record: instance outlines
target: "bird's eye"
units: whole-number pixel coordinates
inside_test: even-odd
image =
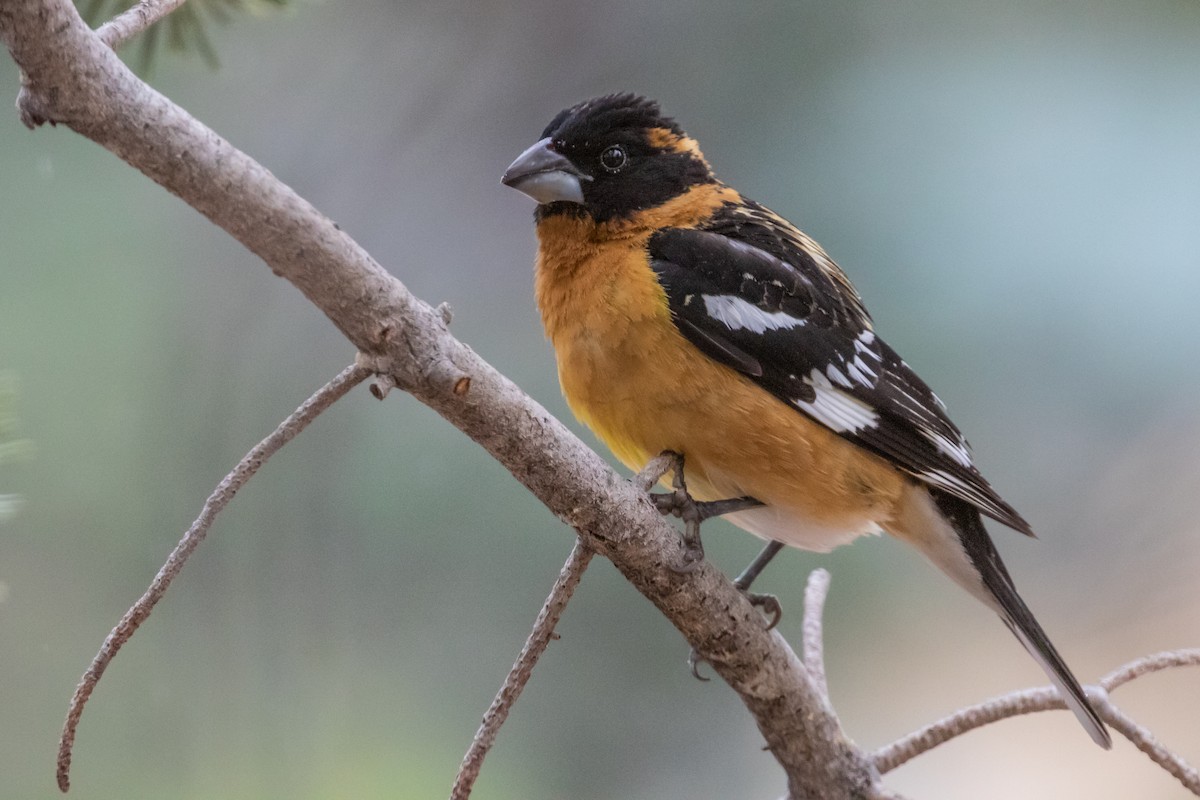
[[[619,145],[612,145],[607,148],[601,153],[600,160],[601,166],[606,170],[613,173],[617,172],[626,164],[628,157],[624,148]]]

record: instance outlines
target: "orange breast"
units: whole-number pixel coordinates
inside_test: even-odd
[[[555,218],[540,223],[536,290],[543,321],[555,349],[561,386],[571,409],[633,470],[666,448],[684,453],[689,487],[697,499],[718,499],[748,494],[783,512],[784,522],[757,523],[769,515],[739,517],[733,520],[754,533],[811,549],[827,549],[887,521],[909,482],[887,463],[820,426],[735,371],[708,358],[683,337],[672,323],[664,292],[650,269],[644,246],[650,231],[624,236],[598,235],[597,227],[583,220]]]

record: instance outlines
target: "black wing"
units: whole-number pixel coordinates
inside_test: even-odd
[[[652,266],[667,295],[673,319],[683,335],[708,356],[741,372],[782,400],[847,439],[883,457],[921,481],[969,503],[987,515],[1019,531],[1032,535],[1029,525],[990,486],[974,466],[966,440],[950,420],[936,395],[872,329],[870,317],[843,273],[816,243],[771,211],[747,202],[725,206],[701,229],[670,228],[654,234],[648,245]]]

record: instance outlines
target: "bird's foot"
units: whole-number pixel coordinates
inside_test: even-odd
[[[672,484],[672,492],[653,493],[649,496],[661,514],[677,517],[685,523],[682,539],[684,546],[684,555],[680,564],[670,568],[679,573],[689,573],[695,570],[704,559],[704,551],[700,533],[700,524],[707,519],[759,506],[761,502],[751,497],[742,497],[713,501],[696,501],[688,492],[684,475],[684,456],[678,453],[669,453],[674,460]]]
[[[780,621],[783,613],[781,604],[776,596],[769,594],[754,593],[743,589],[743,594],[752,605],[760,610],[768,618],[767,631],[774,629]]]
[[[739,576],[734,581],[735,587],[745,595],[751,604],[759,608],[770,620],[767,630],[771,630],[777,626],[782,617],[782,606],[774,595],[750,592],[750,587],[764,568],[783,547],[782,543],[771,540]]]
[[[684,523],[684,531],[681,537],[684,547],[684,555],[680,564],[669,568],[678,573],[688,573],[694,571],[704,559],[704,551],[700,533],[700,524],[708,519],[757,507],[763,505],[757,498],[746,496],[713,501],[697,501],[688,493],[684,471],[684,458],[682,454],[666,451],[673,461],[672,491],[650,494],[651,500],[660,513],[680,518]],[[774,628],[782,618],[782,608],[776,596],[749,592],[749,586],[762,568],[778,551],[781,545],[773,543],[735,580],[735,585],[752,605],[762,610],[769,620],[767,630]],[[699,671],[699,666],[707,661],[692,647],[687,660],[692,675],[698,680],[709,681]]]
[[[669,453],[674,460],[671,492],[651,494],[651,498],[660,513],[679,517],[684,523],[684,531],[681,538],[684,546],[684,555],[679,565],[670,567],[674,571],[680,573],[689,573],[695,570],[704,559],[704,552],[700,533],[701,513],[700,504],[692,498],[687,489],[684,474],[684,455],[677,453]]]

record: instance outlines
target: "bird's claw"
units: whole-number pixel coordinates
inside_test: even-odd
[[[739,587],[738,588],[752,605],[757,608],[768,618],[767,631],[774,629],[780,621],[783,613],[781,604],[776,596],[768,594],[753,593]],[[695,679],[705,682],[711,680],[699,673],[700,664],[709,662],[700,655],[697,649],[693,647],[689,652],[687,662],[690,672]]]
[[[699,669],[700,664],[707,663],[706,659],[700,656],[699,652],[693,647],[689,653],[687,661],[692,676],[699,681],[707,682],[711,679],[700,674]]]
[[[704,549],[699,530],[699,521],[687,521],[681,540],[683,547],[683,554],[680,564],[669,567],[678,574],[689,574],[695,571],[705,559]]]
[[[761,611],[768,619],[767,631],[774,629],[782,619],[783,612],[781,604],[776,596],[769,594],[761,594],[742,590],[744,595],[750,603]]]

